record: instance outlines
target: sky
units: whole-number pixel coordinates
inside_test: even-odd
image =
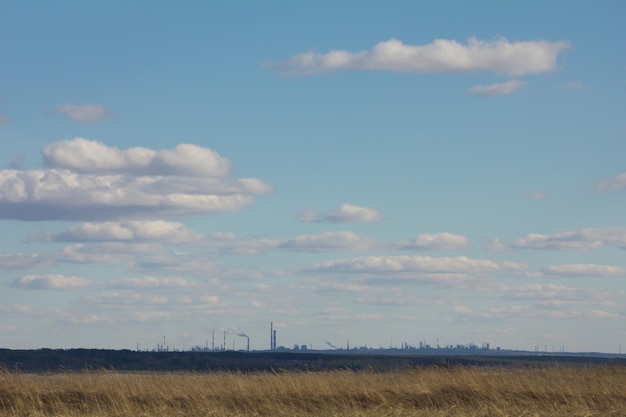
[[[0,6],[0,347],[13,349],[58,348],[153,349],[164,342],[173,350],[215,343],[242,350],[249,336],[251,349],[269,349],[270,322],[277,331],[277,345],[398,347],[402,345],[487,343],[507,349],[616,352],[626,344],[626,52],[626,3],[619,1],[329,1],[47,1],[4,0]]]

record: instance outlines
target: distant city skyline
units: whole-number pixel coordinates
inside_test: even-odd
[[[229,328],[254,350],[268,349],[270,322],[282,346],[336,344],[377,346],[391,340],[418,346],[420,341],[450,345],[487,342],[505,349],[534,350],[535,346],[566,346],[572,352],[615,352],[626,343],[626,95],[624,77],[626,65],[626,3],[615,1],[439,2],[379,1],[253,2],[95,2],[7,0],[0,8],[0,349],[89,348],[133,349],[163,342],[185,349],[204,345],[211,332]]]

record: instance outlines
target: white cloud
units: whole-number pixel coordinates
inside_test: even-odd
[[[39,254],[29,254],[17,253],[15,254],[0,254],[0,269],[22,269],[38,267],[45,267],[53,265],[54,262],[50,259]]]
[[[500,296],[505,300],[530,300],[537,309],[542,310],[548,310],[565,312],[569,309],[578,309],[588,311],[594,308],[612,308],[617,307],[626,295],[626,291],[610,291],[586,288],[572,288],[561,285],[553,284],[533,284],[509,288],[505,286],[501,287]]]
[[[238,211],[254,203],[255,196],[271,192],[271,186],[257,179],[251,178],[234,179],[221,177],[230,172],[230,162],[222,158],[212,150],[194,145],[179,145],[175,150],[155,151],[143,148],[132,148],[126,151],[121,151],[93,141],[78,138],[73,140],[60,142],[46,146],[43,151],[45,162],[49,169],[25,170],[0,170],[0,218],[23,220],[98,220],[140,217],[174,216],[217,213]]]
[[[325,217],[328,221],[335,223],[374,223],[383,220],[383,216],[381,213],[374,209],[366,207],[362,207],[346,203],[342,205],[337,209],[326,214]]]
[[[421,306],[442,304],[443,300],[436,298],[421,297],[414,294],[410,294],[405,291],[399,290],[392,293],[388,291],[381,292],[379,288],[378,291],[373,290],[368,294],[358,296],[355,301],[360,304],[365,304],[377,306]]]
[[[616,318],[620,318],[624,315],[622,315],[601,310],[593,310],[582,314],[583,317],[588,318],[593,318],[603,319],[612,318],[610,319]]]
[[[572,289],[562,285],[550,284],[533,284],[529,285],[521,286],[511,288],[503,287],[505,298],[512,299],[547,299],[545,298],[571,299],[570,300],[582,295]]]
[[[605,277],[622,276],[626,274],[626,272],[623,268],[615,266],[600,265],[594,264],[570,264],[566,265],[557,265],[549,266],[544,269],[544,272],[548,274],[553,275],[576,277]]]
[[[535,200],[547,200],[549,199],[549,195],[547,193],[541,192],[533,192],[528,194],[527,193],[527,198]]]
[[[469,315],[474,313],[474,311],[470,308],[466,306],[460,305],[455,305],[452,310],[455,314],[465,315]]]
[[[497,239],[486,240],[488,241],[484,242],[484,249],[490,252],[507,252],[511,251],[511,246],[505,242],[502,241],[496,238]]]
[[[369,285],[351,283],[337,282],[326,282],[315,279],[310,281],[311,289],[318,293],[322,294],[327,293],[333,294],[338,293],[342,294],[349,293],[358,294],[367,293],[371,293],[375,288]]]
[[[123,291],[119,292],[111,292],[102,294],[94,295],[87,297],[87,301],[92,304],[104,304],[136,306],[155,305],[166,305],[170,300],[167,295],[150,293],[134,293],[130,291]]]
[[[596,187],[597,191],[606,192],[613,191],[626,188],[626,173],[622,173],[608,180],[598,183]]]
[[[140,323],[151,322],[157,323],[161,323],[165,320],[170,319],[171,315],[171,312],[157,311],[133,311],[133,316],[136,321]]]
[[[442,233],[436,234],[420,234],[415,238],[407,241],[399,242],[394,245],[399,249],[415,249],[438,250],[457,250],[470,248],[470,243],[467,237],[446,232]]]
[[[369,274],[374,273],[419,272],[442,273],[485,273],[520,270],[525,269],[527,265],[510,262],[497,263],[490,260],[474,259],[462,256],[458,257],[445,257],[413,256],[375,256],[336,260],[319,263],[313,266],[312,270],[320,272],[344,272]]]
[[[495,83],[490,85],[484,86],[475,86],[468,89],[467,93],[471,94],[475,94],[491,96],[500,95],[505,95],[514,93],[527,83],[521,80],[511,80],[503,83]]]
[[[157,254],[155,255],[147,256],[134,261],[133,269],[139,271],[150,271],[157,274],[166,273],[174,273],[178,275],[208,277],[212,277],[216,275],[217,268],[213,262],[201,256],[173,255],[164,254],[164,255]],[[224,275],[223,271],[219,271]]]
[[[100,244],[96,245],[76,244],[61,249],[58,253],[47,256],[57,262],[83,264],[101,264],[112,265],[120,263],[122,261],[130,261],[133,256],[130,245],[126,245],[123,249],[119,246],[117,251],[112,245]]]
[[[464,236],[449,233],[431,234],[422,234],[413,239],[391,243],[386,243],[348,231],[331,231],[309,235],[301,235],[288,239],[275,239],[257,238],[246,240],[233,233],[215,232],[208,235],[197,234],[181,223],[159,220],[148,220],[144,221],[98,222],[84,223],[62,232],[50,235],[38,235],[31,239],[37,241],[72,242],[87,244],[66,247],[62,252],[64,254],[88,251],[102,255],[109,252],[125,254],[137,251],[140,247],[139,243],[159,242],[207,247],[228,254],[247,255],[258,254],[268,250],[331,251],[369,251],[379,249],[402,250],[458,250],[470,248],[469,240]],[[155,246],[146,246],[145,251],[151,250],[157,252],[159,247]]]
[[[105,107],[99,105],[87,104],[79,105],[65,104],[57,108],[57,112],[64,114],[74,121],[84,123],[91,123],[105,120],[111,116]]]
[[[121,319],[104,316],[95,315],[89,314],[82,314],[79,316],[72,315],[61,318],[63,320],[68,322],[69,324],[74,325],[95,326],[104,324],[105,325],[109,325],[118,323],[122,321]]]
[[[493,307],[480,311],[475,311],[467,310],[462,313],[465,317],[472,316],[484,319],[501,319],[514,320],[522,318],[527,318],[539,315],[542,315],[538,312],[532,310],[530,306],[526,305],[511,305],[504,307]]]
[[[262,253],[263,251],[276,248],[286,241],[282,240],[257,238],[259,239],[245,240],[241,239],[234,233],[217,232],[209,235],[203,240],[211,246],[218,248],[221,252],[225,253],[243,255],[250,255]]]
[[[295,217],[302,222],[320,222],[343,223],[375,223],[383,220],[384,216],[378,211],[372,208],[357,206],[349,203],[345,203],[335,210],[323,213],[313,209],[305,209],[295,214]]]
[[[74,276],[70,277],[57,274],[50,274],[48,275],[25,275],[15,280],[11,284],[12,287],[31,289],[58,290],[67,290],[82,289],[89,285],[89,281],[83,278]]]
[[[619,314],[596,309],[592,310],[586,309],[582,311],[570,310],[564,310],[562,306],[558,307],[539,304],[527,305],[509,305],[502,307],[492,307],[479,311],[463,306],[453,308],[452,312],[461,315],[465,318],[471,317],[475,318],[493,320],[508,320],[531,319],[536,318],[541,319],[545,318],[556,319],[610,319],[619,318],[623,316]]]
[[[595,318],[616,318],[620,314],[601,310],[605,308],[615,308],[618,304],[611,300],[621,300],[624,296],[624,291],[609,292],[595,289],[583,289],[569,288],[562,285],[548,284],[534,284],[517,287],[509,288],[503,286],[501,294],[505,300],[523,300],[523,305],[510,305],[488,308],[480,311],[467,307],[461,307],[456,313],[477,318],[492,319],[509,319],[514,320],[524,318],[542,318],[546,317],[558,319]]]
[[[415,238],[410,240],[391,243],[380,242],[375,239],[363,236],[350,231],[329,231],[317,234],[297,236],[289,239],[260,239],[244,240],[231,233],[214,233],[201,239],[203,243],[218,248],[223,252],[235,254],[257,254],[267,250],[329,251],[370,251],[379,249],[402,250],[411,249],[430,250],[451,250],[466,249],[470,247],[468,239],[464,236],[445,233],[430,235],[419,235]]]
[[[45,165],[50,168],[65,169],[81,172],[94,173],[125,174],[154,176],[159,175],[199,176],[206,177],[221,177],[229,175],[231,168],[231,162],[211,149],[192,144],[178,144],[175,149],[156,150],[140,147],[132,147],[125,150],[121,150],[115,147],[110,147],[101,142],[78,137],[73,139],[47,144],[42,150],[42,154]]]
[[[200,241],[201,237],[180,223],[160,220],[148,220],[144,221],[109,222],[91,223],[85,223],[73,227],[66,231],[50,236],[49,240],[60,242],[81,242],[132,241],[165,241],[173,243],[187,243]]]
[[[318,315],[318,320],[327,321],[344,321],[349,322],[362,321],[366,321],[368,322],[382,320],[383,316],[376,314],[368,313],[360,314],[354,313],[342,308],[335,307],[331,308],[328,308],[322,311]],[[328,342],[326,342],[330,347],[337,348]]]
[[[130,278],[119,280],[109,282],[108,286],[113,288],[126,289],[191,289],[195,288],[199,285],[192,281],[182,278],[160,278],[149,276],[148,277]]]
[[[563,250],[586,251],[599,248],[608,245],[613,245],[622,248],[626,248],[626,228],[587,228],[581,230],[556,233],[552,235],[536,234],[530,234],[526,237],[515,241],[512,245],[513,248],[528,249],[546,249]]]
[[[346,250],[351,251],[370,250],[377,246],[376,241],[370,238],[364,237],[349,231],[341,231],[339,232],[326,232],[314,235],[302,235],[286,241],[280,245],[280,248],[290,249],[313,250]]]
[[[422,45],[408,45],[396,39],[391,39],[377,44],[371,50],[355,52],[343,50],[333,50],[326,54],[321,54],[312,52],[300,53],[288,60],[281,63],[266,66],[285,75],[307,75],[316,73],[349,70],[385,71],[421,73],[447,73],[456,72],[487,71],[517,76],[555,71],[557,67],[557,56],[571,45],[567,42],[550,42],[543,40],[510,42],[503,37],[489,42],[470,37],[465,45],[453,40],[437,39],[430,44]]]

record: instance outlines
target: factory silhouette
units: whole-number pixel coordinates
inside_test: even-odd
[[[269,331],[269,349],[255,349],[254,352],[301,352],[367,354],[414,354],[445,355],[509,355],[522,353],[527,354],[568,354],[565,349],[565,345],[553,346],[555,345],[535,345],[533,351],[509,349],[504,349],[500,347],[492,347],[489,342],[483,342],[479,345],[472,342],[465,344],[456,344],[440,345],[438,338],[434,345],[421,340],[416,346],[403,341],[399,347],[394,347],[391,341],[388,347],[351,346],[349,340],[346,343],[345,347],[339,347],[324,338],[324,348],[315,348],[311,345],[301,344],[294,344],[291,348],[277,344],[277,331],[271,321]],[[204,346],[198,345],[191,347],[190,352],[212,352],[229,351],[250,352],[250,337],[244,333],[238,333],[233,329],[219,329],[217,334],[218,338],[222,335],[222,343],[216,343],[216,330],[212,331],[211,344],[208,339]],[[156,349],[145,349],[145,351],[160,352],[172,352],[183,351],[167,345],[165,335],[162,344],[158,344]],[[236,348],[236,337],[246,338],[245,348]],[[232,338],[230,347],[227,343],[227,334],[237,336]],[[621,344],[618,352],[621,356]],[[139,343],[136,350],[139,351]]]
[[[138,342],[136,350],[90,349],[59,349],[13,350],[0,348],[0,370],[44,372],[53,370],[114,369],[133,371],[158,370],[163,371],[204,370],[274,371],[278,369],[321,370],[327,369],[382,370],[407,369],[426,365],[447,366],[463,365],[467,366],[506,365],[543,366],[547,363],[606,364],[626,364],[626,355],[622,354],[619,345],[619,354],[592,352],[566,352],[564,344],[558,347],[535,345],[532,351],[494,348],[488,343],[460,345],[440,345],[438,339],[434,346],[424,341],[415,346],[402,342],[398,348],[390,342],[388,347],[353,346],[347,340],[345,347],[338,347],[328,340],[323,339],[323,348],[295,344],[292,348],[278,345],[278,334],[272,321],[269,326],[269,349],[250,350],[250,336],[233,328],[213,330],[210,339],[202,346],[180,349],[168,345],[166,337],[154,348],[140,348]],[[236,342],[240,338],[245,339],[245,348],[237,349]]]

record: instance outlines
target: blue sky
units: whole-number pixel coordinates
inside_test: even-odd
[[[324,347],[326,339],[339,346],[376,346],[486,342],[506,348],[562,347],[574,351],[616,352],[626,341],[626,223],[625,30],[621,21],[626,9],[622,1],[483,2],[440,1],[184,2],[5,1],[0,7],[0,347],[154,348],[166,335],[169,346],[183,349],[205,344],[213,331],[228,331],[228,347],[246,345],[237,333],[249,334],[252,349],[268,349],[269,322],[275,322],[279,345]]]

